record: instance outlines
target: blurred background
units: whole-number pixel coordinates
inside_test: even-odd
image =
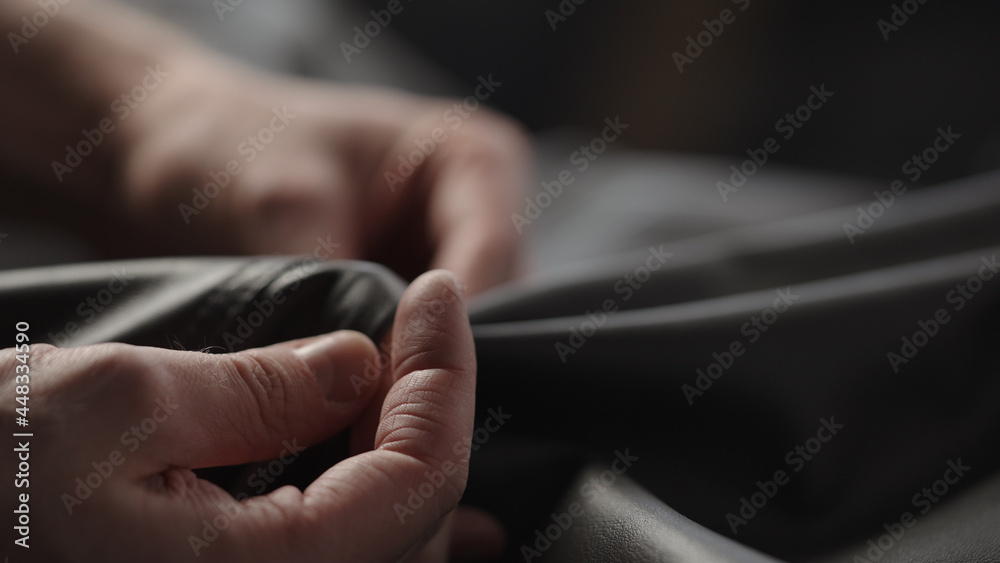
[[[522,120],[535,130],[568,125],[587,127],[599,123],[602,116],[620,114],[632,125],[626,142],[635,148],[739,155],[773,133],[775,121],[804,102],[810,85],[824,84],[837,95],[778,154],[775,162],[885,178],[898,176],[901,163],[933,140],[935,127],[952,125],[963,137],[961,145],[921,180],[931,183],[995,167],[1000,151],[997,102],[1000,98],[1000,47],[995,28],[1000,10],[998,2],[925,0],[895,1],[792,2],[779,0],[670,2],[644,0],[561,2],[576,9],[553,29],[544,11],[559,12],[560,2],[521,0],[471,3],[458,0],[415,0],[394,28],[420,51],[468,84],[487,70],[506,80],[495,106]],[[680,73],[671,55],[687,48],[687,38],[705,30],[703,20],[717,19],[724,8],[732,10],[736,19]],[[896,32],[887,27],[888,41],[877,23],[881,19],[891,24],[894,4],[907,19]],[[383,8],[380,0],[365,0],[367,9]]]
[[[586,126],[598,115],[622,113],[635,124],[627,142],[638,148],[740,154],[772,134],[776,119],[802,103],[810,85],[824,83],[837,95],[777,156],[777,162],[887,178],[898,175],[900,163],[931,140],[936,126],[951,125],[965,136],[957,153],[931,170],[925,181],[938,181],[995,166],[1000,148],[997,101],[1000,97],[1000,45],[994,32],[1000,4],[986,1],[950,2],[927,0],[902,26],[885,40],[876,21],[891,21],[892,3],[864,1],[828,2],[752,1],[743,12],[732,1],[660,2],[649,1],[585,2],[553,31],[541,11],[558,8],[556,1],[470,2],[442,0],[414,3],[412,12],[397,29],[428,55],[467,82],[486,67],[510,82],[496,104],[536,129],[568,124]],[[734,9],[735,19],[703,53],[679,73],[671,55],[687,46],[686,37],[704,30],[702,19],[715,19],[724,8]]]
[[[401,0],[402,11],[348,63],[341,42],[352,43],[357,30],[373,19],[370,10],[385,10],[389,0],[290,0],[279,5],[261,0],[246,0],[219,15],[212,3],[199,0],[133,0],[189,29],[222,50],[265,66],[344,81],[385,84],[431,94],[470,95],[483,74],[503,82],[488,104],[513,116],[537,133],[559,128],[601,129],[604,117],[619,115],[631,126],[621,147],[740,156],[773,134],[776,121],[805,102],[811,86],[823,84],[836,95],[775,156],[773,162],[878,179],[899,178],[901,164],[934,141],[936,128],[951,126],[963,139],[919,180],[926,185],[994,168],[1000,163],[1000,46],[995,29],[1000,3],[984,0],[947,1],[941,0],[806,2],[747,0],[712,0],[695,2],[564,0]],[[701,54],[679,72],[673,54],[684,54],[688,44],[727,8],[734,18]],[[894,11],[898,30],[879,26],[879,19],[893,25]]]
[[[720,229],[865,201],[898,178],[917,189],[1000,167],[1000,43],[994,35],[1000,3],[984,0],[850,0],[828,3],[750,0],[706,0],[695,2],[564,0],[398,0],[398,11],[382,26],[371,13],[384,12],[392,0],[121,0],[171,22],[213,48],[262,68],[347,83],[375,84],[425,94],[463,98],[473,94],[482,76],[500,83],[485,103],[518,119],[534,133],[539,158],[537,190],[564,170],[580,171],[570,159],[573,152],[600,134],[608,118],[618,117],[630,127],[533,227],[528,263],[534,269],[634,248],[637,240],[675,240]],[[49,229],[35,233],[40,241],[49,241],[43,253],[9,240],[0,266],[16,267],[65,262],[93,254],[74,240],[55,240]],[[738,206],[723,205],[716,185],[769,137],[778,136],[780,148],[740,194]],[[933,144],[941,127],[962,135],[914,184],[902,170],[903,164]],[[834,93],[787,142],[775,133],[776,123],[805,104],[814,86]],[[677,60],[697,53],[679,72]],[[32,231],[13,216],[18,232]],[[573,248],[559,242],[570,238],[579,242]]]

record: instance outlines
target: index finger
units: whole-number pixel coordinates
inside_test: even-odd
[[[450,273],[437,271],[425,274],[411,284],[400,304],[395,321],[392,350],[395,381],[385,400],[374,450],[345,460],[325,472],[301,494],[287,488],[273,492],[266,501],[248,505],[257,515],[240,522],[248,549],[270,551],[268,544],[286,545],[294,558],[342,556],[346,560],[396,560],[418,546],[435,531],[440,520],[459,504],[467,478],[473,422],[476,366],[472,336],[458,280]]]
[[[431,179],[432,183],[429,214],[437,249],[431,267],[448,269],[456,273],[466,284],[471,296],[510,279],[515,273],[519,252],[521,231],[513,219],[525,191],[531,161],[529,147],[524,134],[507,121],[486,117],[477,121],[471,120],[433,156],[438,158]]]

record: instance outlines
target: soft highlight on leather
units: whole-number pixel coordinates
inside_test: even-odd
[[[478,435],[466,501],[496,513],[510,532],[509,561],[524,561],[521,552],[580,491],[580,484],[626,449],[639,458],[537,561],[747,561],[768,559],[846,561],[863,554],[905,510],[916,514],[916,524],[883,553],[881,561],[993,561],[1000,557],[996,476],[1000,463],[999,357],[1000,276],[982,281],[980,290],[957,311],[947,296],[1000,253],[1000,176],[994,173],[904,195],[851,245],[841,226],[857,217],[857,205],[790,213],[776,219],[667,240],[634,240],[634,250],[558,266],[480,297],[470,305],[480,370],[477,427],[501,410],[509,417],[498,430]],[[109,341],[222,353],[350,327],[378,339],[389,326],[403,283],[380,266],[346,262],[317,263],[293,258],[150,259],[0,272],[3,322],[31,321],[33,339],[73,346]],[[941,308],[950,318],[896,373],[887,357]],[[334,440],[297,463],[284,482],[301,485],[343,454]],[[971,468],[922,514],[913,498],[941,478],[951,462]],[[615,289],[616,283],[655,256],[670,255],[626,301]],[[744,349],[699,395],[684,393],[736,340]],[[740,328],[783,296],[789,305],[753,342]],[[763,490],[775,493],[748,518],[740,515],[741,501]],[[205,473],[216,482],[234,484],[244,467]],[[594,315],[610,298],[618,306],[614,314]],[[794,449],[809,444],[821,445],[808,459]],[[778,470],[786,474],[787,484],[769,488]],[[733,530],[730,513],[746,520]],[[577,348],[571,328],[586,337]]]

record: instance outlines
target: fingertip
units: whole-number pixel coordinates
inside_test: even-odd
[[[411,284],[411,288],[416,292],[423,293],[429,290],[438,289],[449,290],[463,300],[464,300],[466,292],[466,286],[458,274],[451,270],[442,268],[438,268],[429,271],[421,275]]]
[[[398,430],[415,424],[409,416],[415,414],[436,428],[423,439],[409,442],[410,449],[404,452],[418,459],[447,459],[470,432],[474,413],[476,366],[474,343],[463,297],[463,284],[454,273],[444,270],[435,270],[424,274],[414,281],[402,297],[393,329],[392,352],[392,379],[394,383],[383,404],[382,417],[376,437],[376,445],[385,445],[384,438]]]
[[[434,269],[427,273],[436,285],[440,286],[442,290],[449,291],[457,297],[460,303],[464,308],[464,303],[467,294],[468,286],[458,274],[452,270],[446,269]]]
[[[475,228],[458,229],[445,240],[434,259],[433,266],[455,271],[465,283],[465,287],[468,295],[476,295],[513,278],[519,260],[520,248],[515,229],[509,225],[490,229],[478,224]]]
[[[404,293],[397,310],[394,324],[393,337],[394,347],[404,342],[416,345],[420,344],[433,334],[459,334],[463,324],[468,324],[465,303],[466,285],[453,271],[437,269],[425,273],[414,280]]]
[[[467,452],[472,440],[475,405],[475,359],[473,338],[464,306],[464,286],[457,276],[450,271],[436,270],[423,274],[409,286],[400,302],[391,338],[392,377],[378,380],[389,387],[378,414],[377,426],[365,452],[335,464],[304,492],[304,498],[318,516],[319,525],[302,533],[314,533],[321,541],[332,542],[330,531],[335,529],[354,544],[371,546],[396,560],[422,540],[457,505],[465,488],[468,475]],[[420,506],[414,509],[407,498],[412,490],[425,490],[431,475],[434,494],[422,497]],[[314,349],[301,352],[311,362],[324,362],[308,358],[319,353]],[[368,516],[362,520],[343,516],[360,511]],[[447,537],[442,537],[440,553],[447,551]]]

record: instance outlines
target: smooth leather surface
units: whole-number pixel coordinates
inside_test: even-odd
[[[674,256],[626,301],[614,286],[644,262],[649,250],[584,262],[485,297],[471,312],[481,361],[480,397],[513,413],[503,432],[506,439],[575,446],[601,456],[627,446],[644,457],[628,475],[685,516],[713,530],[779,557],[796,560],[867,540],[871,533],[909,507],[914,493],[941,476],[947,460],[961,459],[975,468],[951,491],[952,496],[997,471],[1000,430],[996,315],[1000,304],[1000,281],[987,281],[960,312],[947,301],[948,294],[1000,250],[1000,182],[996,174],[968,179],[939,189],[906,193],[852,245],[844,234],[842,223],[858,219],[857,204],[664,244]],[[946,308],[951,320],[896,374],[886,357],[939,309]],[[734,533],[725,518],[779,469],[791,473],[790,483]],[[801,299],[752,344],[740,328],[772,304],[776,289],[788,287]],[[691,405],[682,391],[737,339],[747,350]],[[564,363],[556,350],[609,297],[621,308]],[[789,452],[815,436],[823,418],[833,417],[846,428],[797,472],[785,461]],[[528,537],[545,521],[542,515],[520,532]]]
[[[584,561],[631,562],[679,562],[710,561],[722,563],[773,563],[777,561],[698,525],[664,504],[625,476],[618,477],[606,491],[598,493],[593,484],[600,482],[607,467],[592,465],[584,469],[570,487],[566,496],[554,510],[566,523],[570,509],[581,516],[572,519],[572,524],[561,536],[552,531],[551,547],[544,552],[544,560],[553,563],[574,563]]]
[[[644,241],[635,251],[557,268],[489,294],[471,304],[480,370],[477,425],[498,409],[509,415],[501,429],[478,441],[466,500],[495,512],[509,529],[511,550],[505,560],[523,560],[518,549],[532,540],[573,485],[580,468],[627,448],[640,458],[591,515],[539,561],[725,560],[743,554],[725,536],[777,558],[801,560],[862,546],[912,506],[912,495],[941,477],[948,461],[960,459],[971,469],[927,515],[891,557],[968,562],[996,560],[996,540],[989,527],[997,509],[993,489],[981,489],[1000,469],[1000,386],[998,361],[1000,281],[985,281],[973,300],[957,311],[946,296],[1000,251],[1000,176],[992,174],[904,196],[852,245],[841,227],[858,216],[854,205],[662,242],[670,258],[626,300],[615,286],[645,262],[657,240]],[[33,338],[74,346],[106,341],[222,352],[349,327],[378,338],[388,326],[403,283],[380,267],[356,263],[301,263],[295,259],[148,259],[0,273],[1,322],[32,321]],[[943,307],[951,319],[895,374],[885,356]],[[780,469],[791,477],[734,535],[726,517]],[[738,339],[746,350],[690,405],[682,389]],[[777,288],[796,294],[795,303],[752,343],[740,327],[774,303]],[[563,361],[557,348],[609,298],[620,308]],[[796,472],[787,455],[816,435],[826,418],[845,426]],[[288,481],[299,485],[338,457],[334,440],[297,466]],[[227,468],[205,476],[223,484],[236,482],[241,468]],[[129,284],[116,294],[110,284],[117,274]],[[91,298],[105,309],[90,317]]]
[[[833,555],[814,560],[810,563],[855,563],[855,557],[862,561],[873,561],[877,559],[880,563],[931,563],[953,561],[968,563],[987,563],[1000,561],[1000,477],[995,476],[953,501],[945,504],[924,516],[917,510],[913,511],[916,523],[899,537],[887,533],[885,529],[875,530],[866,542]],[[890,525],[897,523],[898,519],[885,522]]]

